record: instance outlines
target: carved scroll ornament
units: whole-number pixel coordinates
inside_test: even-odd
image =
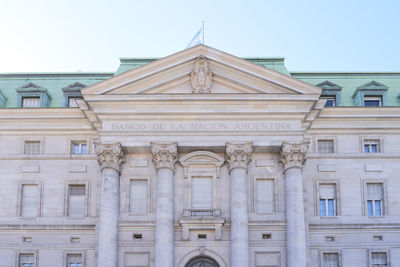
[[[153,162],[157,171],[161,168],[168,168],[172,170],[173,171],[175,171],[175,164],[177,160],[177,145],[176,143],[168,144],[163,144],[151,143],[151,150],[153,157]]]
[[[120,165],[124,162],[123,155],[124,157],[124,153],[122,150],[121,143],[109,144],[95,143],[95,150],[98,158],[98,162],[100,166],[101,169],[108,168],[112,168],[118,171],[120,171]]]
[[[230,171],[234,169],[235,168],[243,168],[247,170],[248,164],[251,160],[252,147],[252,143],[240,144],[233,144],[227,143],[226,146],[226,154],[227,160],[229,164],[229,169]]]
[[[282,146],[281,155],[281,161],[284,166],[285,171],[290,168],[295,167],[302,168],[304,165],[306,161],[306,154],[308,150],[308,142],[304,142],[296,144],[292,144],[284,142],[283,142]]]
[[[208,67],[208,63],[205,57],[203,56],[199,56],[196,60],[195,64],[194,69],[191,74],[191,81],[193,89],[192,93],[199,93],[197,94],[207,93],[211,93],[212,74],[209,70]]]

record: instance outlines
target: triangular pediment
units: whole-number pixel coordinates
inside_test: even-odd
[[[140,67],[126,72],[104,81],[82,89],[82,95],[128,95],[151,94],[272,94],[296,94],[317,95],[321,94],[321,89],[278,72],[204,45],[199,45],[160,59],[159,59]]]
[[[339,90],[339,92],[342,88],[342,87],[334,83],[327,80],[323,82],[316,85],[318,87],[324,90]]]

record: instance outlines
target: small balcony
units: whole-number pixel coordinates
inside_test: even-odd
[[[183,212],[183,217],[220,217],[221,215],[221,210],[219,209],[184,209]]]

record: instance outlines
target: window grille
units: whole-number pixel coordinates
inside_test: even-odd
[[[382,216],[383,214],[383,185],[380,183],[371,183],[367,184],[367,204],[368,216]]]
[[[334,153],[334,144],[333,140],[318,140],[318,153],[325,154]]]
[[[374,267],[386,267],[388,266],[387,259],[387,254],[384,252],[372,252],[371,255],[371,266]]]
[[[192,177],[192,215],[197,216],[211,216],[213,213],[213,192],[212,181],[213,183],[212,177]]]
[[[87,146],[86,142],[73,142],[72,145],[72,154],[87,154]]]
[[[21,210],[21,216],[26,217],[36,217],[38,214],[38,200],[39,202],[38,193],[39,195],[38,185],[22,185],[22,189]]]
[[[67,257],[67,267],[83,267],[83,263],[82,256],[81,254],[68,254]]]
[[[274,208],[275,205],[274,200],[274,182],[273,180],[263,179],[259,179],[257,180],[256,189],[256,209],[257,213],[273,213],[275,209]]]
[[[81,97],[69,97],[68,100],[68,107],[75,108],[79,107],[78,106],[77,102],[75,101],[83,98]]]
[[[35,267],[35,258],[33,253],[24,253],[19,255],[19,266],[22,267]]]
[[[320,201],[320,216],[336,216],[336,200],[335,202],[336,196],[336,189],[334,184],[321,184],[319,185]]]
[[[382,97],[380,96],[364,96],[364,106],[369,107],[377,107],[382,106]]]
[[[25,141],[24,148],[24,153],[27,154],[40,154],[40,142],[38,141]]]
[[[338,253],[323,253],[323,262],[322,267],[339,267],[339,258]]]
[[[22,100],[22,107],[26,107],[30,108],[37,107],[41,107],[40,101],[40,97],[23,97]]]
[[[364,152],[367,153],[376,153],[380,152],[379,141],[380,140],[365,140],[364,143]]]
[[[132,180],[130,184],[130,212],[133,213],[141,213],[143,214],[147,212],[147,181],[143,180]]]
[[[85,215],[86,189],[85,185],[69,185],[68,209],[68,216],[83,216]]]

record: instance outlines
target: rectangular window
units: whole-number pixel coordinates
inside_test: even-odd
[[[22,107],[26,107],[30,108],[34,107],[38,107],[42,106],[40,104],[40,97],[23,97],[22,100]]]
[[[364,96],[364,106],[369,107],[375,107],[382,106],[382,97],[380,96]]]
[[[372,252],[371,255],[371,267],[386,267],[388,266],[387,253],[385,252]]]
[[[192,177],[192,214],[201,216],[202,215],[212,215],[213,203],[213,192],[212,181],[213,183],[212,177]]]
[[[325,105],[325,107],[335,107],[336,105],[336,96],[321,96],[322,99],[327,99],[327,101]]]
[[[78,107],[78,105],[76,101],[76,100],[81,99],[83,98],[81,97],[69,97],[68,100],[68,107],[72,107],[74,108]]]
[[[256,182],[256,212],[261,214],[264,213],[264,214],[269,213],[273,213],[275,210],[274,205],[275,207],[274,198],[275,200],[274,193],[274,180],[270,179],[258,179]]]
[[[380,151],[380,141],[378,140],[365,140],[364,143],[364,152],[367,153],[379,153]]]
[[[132,180],[130,184],[130,213],[139,213],[143,214],[147,212],[147,181],[145,180]]]
[[[336,185],[334,184],[320,184],[319,187],[319,191],[320,195],[319,200],[320,198],[320,216],[336,216]]]
[[[35,257],[33,253],[23,253],[19,254],[19,267],[35,267]]]
[[[338,253],[323,253],[322,260],[322,267],[339,267],[339,257]]]
[[[72,154],[87,154],[87,146],[86,142],[72,142],[71,148],[72,150]]]
[[[318,153],[325,154],[334,153],[334,141],[332,140],[318,140]]]
[[[67,267],[83,267],[83,259],[82,254],[68,254],[67,257]]]
[[[367,206],[368,216],[382,216],[383,214],[383,184],[381,183],[368,183],[367,186]]]
[[[86,202],[86,186],[84,185],[69,185],[68,192],[68,216],[85,216],[85,214],[86,208],[85,210]]]
[[[24,148],[24,153],[27,154],[40,154],[40,141],[25,141]]]
[[[21,216],[26,217],[37,217],[38,215],[39,199],[39,186],[37,185],[33,185],[24,184],[22,187],[21,209]]]

